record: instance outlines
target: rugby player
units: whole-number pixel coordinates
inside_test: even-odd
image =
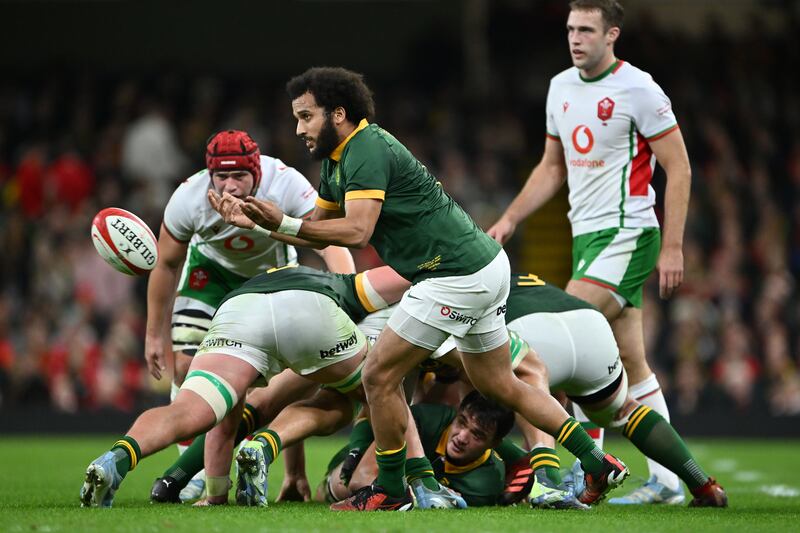
[[[363,247],[371,243],[385,263],[414,284],[403,298],[378,339],[364,369],[364,383],[371,412],[379,471],[376,482],[348,500],[332,505],[334,510],[407,510],[412,497],[404,487],[406,448],[403,438],[408,420],[401,384],[404,376],[453,335],[464,358],[465,369],[478,390],[521,414],[527,420],[551,434],[561,436],[560,443],[580,459],[586,474],[585,497],[596,500],[630,474],[622,462],[598,448],[582,427],[547,392],[532,388],[514,376],[510,364],[508,336],[503,318],[510,277],[509,261],[499,244],[481,230],[429,172],[395,137],[370,121],[375,111],[371,93],[361,76],[344,68],[313,68],[289,81],[287,85],[297,123],[296,134],[304,140],[312,156],[322,161],[320,192],[315,210],[309,219],[301,220],[288,215],[272,202],[209,192],[209,200],[228,222],[252,229],[256,225],[284,236],[285,242],[304,245]],[[429,489],[441,488],[431,477]]]

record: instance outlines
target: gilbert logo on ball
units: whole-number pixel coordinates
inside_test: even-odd
[[[118,271],[128,275],[142,275],[153,269],[158,257],[157,241],[152,231],[139,217],[125,210],[118,208],[107,208],[100,211],[92,220],[91,234],[94,245],[101,257],[114,268]]]

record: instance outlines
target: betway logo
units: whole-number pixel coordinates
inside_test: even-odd
[[[440,311],[442,316],[455,321],[471,325],[476,325],[478,318],[468,316],[452,310],[448,306],[443,306]]]
[[[355,331],[350,337],[343,341],[338,342],[336,345],[327,350],[321,350],[319,351],[321,359],[322,358],[332,357],[339,353],[356,344],[357,340],[357,335]]]

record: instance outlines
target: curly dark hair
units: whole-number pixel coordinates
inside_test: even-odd
[[[330,113],[339,106],[345,110],[347,119],[356,125],[363,119],[371,121],[374,116],[374,104],[372,92],[364,82],[363,75],[340,67],[312,67],[303,73],[290,79],[285,87],[292,101],[309,91],[313,95],[318,105]]]
[[[594,10],[596,9],[600,11],[604,22],[606,31],[612,27],[622,28],[624,15],[624,10],[620,3],[616,0],[574,0],[569,3],[570,10]]]
[[[513,426],[514,422],[514,412],[511,410],[493,401],[486,398],[476,390],[474,390],[464,397],[457,411],[472,415],[480,426],[488,432],[494,430],[494,440],[499,441],[507,435]]]

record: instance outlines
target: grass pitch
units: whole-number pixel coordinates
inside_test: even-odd
[[[627,508],[604,504],[587,512],[534,511],[526,507],[469,509],[465,511],[413,511],[409,513],[332,513],[322,504],[272,503],[267,510],[235,507],[193,508],[188,505],[151,505],[148,500],[150,484],[173,460],[176,452],[173,447],[143,461],[126,479],[112,509],[79,509],[78,494],[85,467],[112,444],[116,438],[38,436],[34,437],[0,437],[0,532],[70,532],[77,531],[184,532],[202,533],[240,531],[254,532],[301,531],[308,533],[319,531],[500,531],[504,533],[527,531],[655,532],[734,531],[787,531],[800,529],[800,463],[797,459],[798,441],[695,440],[689,443],[699,462],[722,483],[729,493],[730,506],[727,510],[666,507]],[[313,488],[320,480],[328,460],[343,442],[339,438],[309,440],[306,444],[307,472]],[[607,449],[621,456],[631,468],[632,474],[619,493],[636,486],[646,474],[643,457],[626,441],[609,439]],[[270,472],[270,495],[273,499],[281,484],[282,466],[275,465]],[[562,452],[564,465],[572,464]]]

